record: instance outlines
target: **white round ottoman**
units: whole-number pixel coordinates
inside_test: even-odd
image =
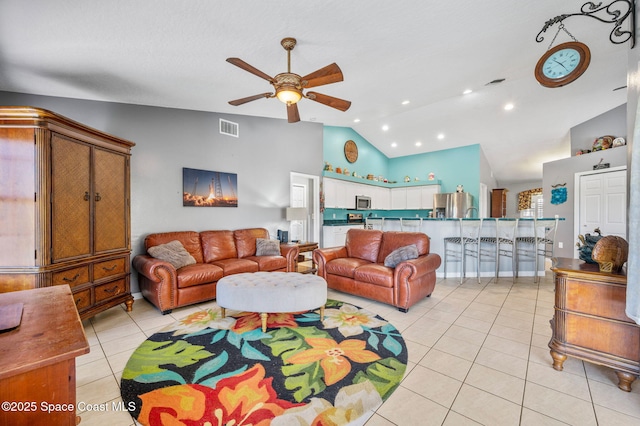
[[[315,275],[290,272],[257,272],[253,273],[243,273],[226,276],[218,281],[216,289],[216,299],[218,304],[222,309],[222,314],[224,318],[226,309],[261,313],[262,331],[266,331],[267,313],[280,313],[306,311],[320,307],[320,317],[324,320],[324,308],[327,298],[327,283],[323,278]]]

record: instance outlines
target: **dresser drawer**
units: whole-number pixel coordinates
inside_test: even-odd
[[[89,270],[88,266],[79,267],[67,270],[53,273],[52,282],[53,285],[61,285],[68,284],[72,288],[89,282]]]
[[[578,280],[566,280],[566,310],[628,322],[633,322],[625,315],[626,297],[626,286],[619,285]]]
[[[95,287],[95,299],[96,303],[109,299],[124,293],[127,291],[125,278],[118,280],[99,285]]]
[[[106,277],[118,275],[123,274],[126,272],[125,258],[118,258],[93,264],[93,280],[96,281],[100,280]]]
[[[76,307],[79,312],[91,306],[91,293],[90,289],[86,289],[72,294],[73,298],[76,305]]]

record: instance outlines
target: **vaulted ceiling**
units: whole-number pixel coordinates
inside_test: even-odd
[[[626,102],[627,55],[630,43],[612,44],[608,37],[614,26],[581,16],[565,19],[565,29],[591,49],[591,65],[573,84],[553,89],[540,86],[532,73],[538,58],[546,52],[559,27],[553,25],[539,44],[535,38],[547,20],[562,14],[579,12],[584,0],[538,0],[532,3],[509,0],[462,1],[405,0],[400,2],[364,0],[309,2],[289,0],[260,1],[204,0],[112,0],[103,2],[82,0],[1,0],[0,5],[0,90],[45,95],[287,119],[285,106],[276,99],[260,99],[237,107],[227,104],[231,100],[270,91],[270,83],[224,61],[229,57],[238,57],[270,76],[287,70],[287,56],[279,41],[285,37],[296,37],[297,45],[291,53],[291,71],[302,76],[336,61],[342,70],[345,81],[312,89],[321,93],[353,102],[346,113],[303,98],[299,104],[300,120],[353,128],[390,158],[480,143],[498,182],[522,182],[542,179],[542,163],[570,156],[569,129]],[[571,40],[568,34],[561,30],[554,45]],[[506,103],[513,103],[513,110],[503,110]]]

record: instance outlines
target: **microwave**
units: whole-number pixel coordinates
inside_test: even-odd
[[[355,205],[356,210],[367,210],[371,209],[371,198],[367,196],[357,195],[356,194]]]

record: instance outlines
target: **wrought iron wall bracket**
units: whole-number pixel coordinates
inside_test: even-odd
[[[542,29],[536,37],[536,42],[541,42],[545,39],[542,34],[549,28],[556,24],[559,24],[567,18],[575,16],[586,16],[597,20],[604,23],[614,24],[614,27],[609,36],[611,42],[615,44],[621,44],[631,40],[631,48],[635,47],[635,0],[615,0],[607,5],[603,5],[603,2],[595,3],[589,1],[582,5],[580,12],[569,14],[563,14],[546,21]],[[628,18],[630,22],[630,30],[624,30],[621,28],[623,24]]]

